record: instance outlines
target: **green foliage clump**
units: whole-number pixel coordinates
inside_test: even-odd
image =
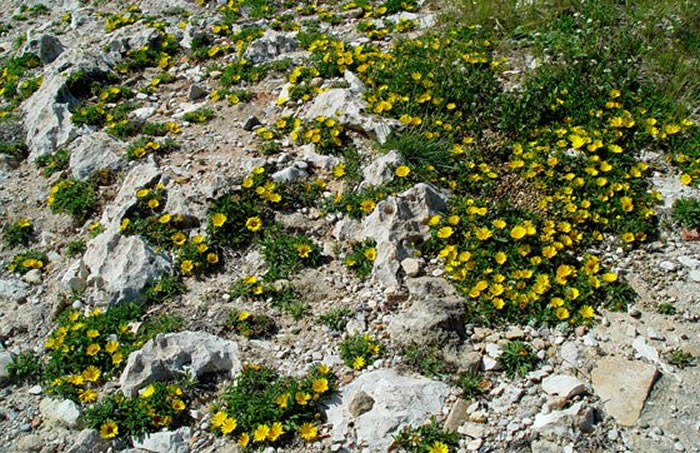
[[[279,228],[269,228],[262,241],[262,251],[269,269],[265,275],[266,280],[271,281],[286,278],[303,268],[318,266],[321,262],[322,258],[319,247],[310,238],[300,235],[291,235],[283,233]]]
[[[24,382],[32,384],[40,382],[43,376],[43,368],[39,356],[31,352],[23,352],[13,357],[11,362],[8,364],[7,369],[10,379],[16,382]]]
[[[146,137],[141,137],[129,146],[126,153],[129,160],[135,160],[143,158],[151,154],[165,155],[179,148],[175,141],[168,139],[162,141],[152,140]],[[147,123],[142,131],[146,134],[144,131],[146,125],[155,123]]]
[[[381,353],[381,346],[372,336],[368,335],[355,334],[346,338],[340,345],[340,356],[346,365],[356,370],[360,370],[369,364],[373,360],[379,357]]]
[[[48,262],[48,258],[46,254],[38,250],[28,250],[14,256],[8,266],[8,271],[23,275],[33,269],[37,269],[42,270]]]
[[[87,247],[85,241],[81,239],[77,239],[79,240],[74,240],[69,242],[66,248],[66,254],[69,258],[73,258],[82,255],[86,251]]]
[[[700,229],[700,199],[685,198],[683,199],[679,199],[673,204],[672,216],[673,220],[685,228],[690,229]]]
[[[35,164],[39,167],[43,169],[43,173],[45,177],[49,177],[56,173],[67,169],[70,161],[70,152],[64,149],[60,149],[49,154],[45,154],[39,157],[35,160]]]
[[[47,200],[52,212],[70,214],[77,222],[83,222],[89,218],[96,210],[98,201],[96,192],[92,183],[78,180],[71,177],[59,180],[51,189]]]
[[[338,307],[331,309],[319,317],[319,320],[322,324],[335,331],[343,331],[347,325],[349,319],[352,315],[352,311],[346,307]]]
[[[355,274],[361,278],[366,278],[371,274],[377,254],[376,247],[376,241],[369,239],[362,242],[353,244],[352,252],[345,258],[344,263],[347,267],[351,269]]]
[[[275,333],[277,329],[274,320],[269,316],[262,314],[253,314],[247,311],[232,310],[226,322],[226,326],[237,333],[248,338],[265,338],[269,337]]]
[[[214,117],[214,113],[211,109],[205,108],[201,108],[194,111],[186,113],[183,117],[184,120],[193,123],[202,124],[207,122]]]
[[[246,364],[235,382],[226,389],[220,399],[214,406],[214,413],[212,419],[212,428],[215,432],[235,438],[241,447],[270,445],[277,446],[288,445],[297,435],[306,442],[312,442],[318,438],[317,415],[321,410],[321,406],[337,389],[337,378],[326,365],[315,365],[305,377],[300,379],[282,376],[270,368]]]
[[[532,350],[530,346],[519,341],[510,341],[503,348],[503,354],[498,358],[502,366],[508,377],[513,378],[517,376],[522,377],[533,371],[538,360],[535,354]]]
[[[241,191],[234,192],[221,197],[214,201],[209,208],[209,218],[207,232],[213,245],[241,249],[247,246],[255,239],[261,237],[266,227],[271,222],[272,216],[268,205],[280,203],[282,196],[276,192],[277,184],[265,178],[265,172],[263,168],[256,168],[251,175],[243,180],[241,184]]]
[[[187,410],[190,399],[180,385],[161,382],[154,382],[141,390],[139,395],[134,397],[126,397],[120,393],[107,396],[84,412],[82,419],[87,427],[99,430],[101,437],[107,439],[118,437],[127,437],[158,431],[164,428],[169,429],[176,429],[181,426],[188,424],[190,420]]]
[[[682,369],[695,364],[695,357],[691,354],[678,348],[674,348],[666,353],[666,357],[669,363],[677,367]]]
[[[19,245],[28,246],[30,241],[36,232],[30,219],[25,217],[17,219],[14,223],[8,223],[3,229],[3,237],[5,245],[9,247],[14,247]]]
[[[443,377],[455,372],[455,368],[445,361],[443,354],[440,349],[439,345],[432,343],[425,345],[419,345],[412,343],[403,347],[402,354],[404,359],[404,363],[409,367],[423,374],[421,375]]]
[[[25,158],[28,153],[28,149],[25,143],[21,142],[0,142],[0,154],[12,157],[20,160]]]
[[[440,423],[433,417],[430,422],[422,426],[415,428],[408,425],[403,429],[394,437],[394,441],[391,448],[400,451],[413,453],[438,452],[445,452],[456,451],[459,445],[459,436],[456,432],[444,430]]]
[[[259,280],[257,276],[251,275],[243,278],[234,283],[231,287],[229,293],[232,298],[242,298],[245,300],[265,300],[269,301],[271,305],[283,311],[289,313],[296,320],[301,319],[308,311],[308,304],[304,302],[302,294],[292,286],[273,287],[272,285],[265,285]]]
[[[462,398],[469,399],[477,397],[485,392],[487,383],[481,373],[477,371],[466,371],[468,372],[459,373],[453,380],[454,384],[462,390]]]

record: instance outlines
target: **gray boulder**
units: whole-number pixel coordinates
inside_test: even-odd
[[[326,412],[329,424],[333,425],[331,435],[333,443],[342,442],[350,449],[359,451],[361,446],[368,446],[373,451],[386,451],[392,442],[392,437],[406,425],[416,426],[421,425],[432,415],[439,413],[442,409],[450,390],[447,384],[421,377],[416,378],[400,375],[395,369],[380,369],[362,375],[346,386],[340,389],[339,395],[331,402]]]
[[[363,173],[363,180],[360,187],[374,186],[378,186],[391,181],[394,177],[394,168],[404,163],[403,159],[397,151],[393,150],[377,158],[364,168]]]
[[[144,386],[154,381],[172,379],[188,373],[196,378],[212,373],[227,373],[231,378],[241,370],[238,343],[203,332],[184,331],[177,333],[161,334],[146,343],[141,349],[130,354],[119,380],[122,392],[128,396],[134,396]]]
[[[112,226],[102,233],[89,243],[82,260],[82,265],[79,269],[78,275],[88,273],[85,286],[93,288],[103,293],[106,300],[110,305],[137,299],[144,288],[162,276],[171,272],[172,268],[169,257],[165,253],[157,252],[146,242],[138,236],[125,236],[119,233],[118,227]]]
[[[14,302],[21,303],[25,300],[29,293],[29,285],[19,279],[9,278],[9,279],[0,279],[0,301]]]
[[[333,88],[318,95],[309,109],[304,116],[308,119],[313,119],[320,116],[336,119],[347,127],[376,137],[380,144],[384,143],[393,130],[401,124],[394,120],[390,120],[366,113],[368,106],[360,94],[349,89]]]
[[[67,399],[61,400],[50,398],[44,398],[39,405],[40,412],[44,420],[49,424],[56,426],[64,426],[70,428],[75,428],[78,424],[80,413],[80,408],[72,401]]]
[[[60,147],[65,146],[80,135],[79,128],[72,124],[69,107],[77,101],[67,88],[66,83],[67,77],[75,71],[82,70],[88,73],[105,73],[109,68],[105,61],[72,49],[63,53],[45,69],[44,81],[39,89],[23,104],[24,124],[27,134],[26,142],[30,152],[30,159],[33,160],[40,156],[50,153]]]
[[[297,32],[279,32],[271,29],[266,31],[262,37],[254,41],[249,45],[244,54],[244,58],[248,59],[254,64],[258,64],[270,61],[284,54],[297,50],[299,44],[296,38]]]
[[[373,279],[387,288],[398,288],[400,281],[398,274],[401,261],[410,256],[410,244],[427,240],[430,236],[429,228],[425,222],[430,216],[446,209],[446,197],[431,186],[421,183],[408,190],[396,196],[390,197],[380,202],[372,213],[363,220],[360,228],[355,233],[355,240],[362,240],[366,238],[373,238],[377,243],[376,247],[377,255],[373,267]]]
[[[183,427],[175,431],[164,431],[148,434],[140,438],[133,438],[133,444],[135,448],[154,453],[190,453],[189,442],[191,435],[189,427]]]
[[[3,384],[9,380],[10,376],[9,372],[8,367],[12,362],[13,358],[11,352],[7,351],[0,345],[0,384]]]
[[[86,180],[102,169],[117,170],[123,162],[119,155],[125,149],[126,145],[112,138],[104,132],[95,132],[95,133],[78,137],[71,145],[71,153],[69,166],[75,179]]]
[[[100,453],[108,449],[109,443],[107,440],[101,438],[98,431],[94,429],[86,429],[81,431],[75,439],[73,439],[73,444],[66,451],[66,453]]]
[[[422,345],[434,342],[444,343],[446,340],[463,338],[465,334],[464,327],[464,300],[446,280],[440,278],[426,277],[405,280],[409,291],[409,308],[396,316],[388,325],[388,330],[393,340],[403,344],[417,344]]]

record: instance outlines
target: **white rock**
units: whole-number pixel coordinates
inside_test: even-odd
[[[408,278],[409,277],[414,277],[418,276],[421,270],[421,261],[414,258],[407,258],[401,261],[401,267]]]
[[[586,390],[586,385],[573,376],[565,375],[554,375],[546,378],[542,381],[542,388],[547,394],[560,396],[568,400],[572,397],[584,393]]]
[[[693,270],[689,272],[689,279],[694,282],[700,282],[700,270]]]
[[[374,451],[385,451],[392,442],[392,436],[406,425],[417,426],[421,425],[432,415],[441,412],[449,391],[449,385],[422,377],[416,378],[400,375],[395,369],[382,369],[365,373],[341,389],[337,399],[331,403],[327,411],[328,421],[333,426],[331,436],[332,442],[343,442],[355,438],[357,444],[370,445]],[[371,409],[354,418],[350,412],[349,406],[355,394],[362,391],[374,400]]]
[[[41,270],[37,269],[32,269],[26,273],[22,276],[23,280],[28,283],[34,285],[40,284],[42,280],[42,275]]]
[[[103,169],[116,170],[120,167],[123,161],[119,154],[126,148],[126,144],[115,140],[103,132],[94,132],[94,133],[81,136],[72,143],[70,147],[71,152],[69,166],[75,179],[82,180],[86,180],[92,176],[99,170]]]
[[[257,64],[272,60],[284,54],[297,50],[299,44],[296,38],[297,32],[279,32],[271,29],[267,29],[262,37],[254,41],[249,45],[244,54],[245,58],[250,60],[253,64]]]
[[[164,431],[147,434],[141,438],[137,437],[132,438],[134,447],[148,452],[157,453],[189,453],[190,427],[183,427],[175,431]]]
[[[313,119],[320,116],[336,118],[347,127],[373,135],[381,144],[385,143],[392,130],[401,124],[394,120],[390,120],[367,114],[366,111],[368,106],[361,96],[349,89],[333,88],[318,95],[304,117],[308,119]]]
[[[157,253],[151,246],[138,236],[124,236],[118,231],[118,227],[112,226],[88,243],[87,249],[82,260],[84,266],[89,273],[85,284],[104,293],[107,303],[114,304],[137,299],[145,287],[162,276],[171,272],[172,267],[168,256],[164,252]]]
[[[78,421],[80,414],[80,408],[72,401],[67,399],[61,400],[50,398],[44,398],[40,403],[39,408],[43,418],[47,423],[55,425],[64,426],[70,428],[74,428],[78,425]]]
[[[661,261],[659,265],[660,268],[668,272],[672,272],[676,270],[677,266],[674,262],[670,261]]]
[[[424,221],[433,214],[444,211],[446,207],[446,199],[442,194],[429,185],[421,183],[397,196],[390,197],[380,202],[372,213],[363,219],[362,226],[354,239],[360,241],[372,237],[376,242],[377,256],[374,263],[372,278],[386,288],[397,288],[400,282],[397,274],[402,260],[412,256],[410,247],[414,241],[427,240],[430,236],[429,228]]]
[[[160,334],[153,339],[148,341],[141,349],[130,354],[119,381],[123,393],[128,396],[134,396],[140,388],[156,380],[166,380],[182,376],[188,373],[198,377],[211,373],[226,373],[232,378],[241,370],[238,343],[203,332],[182,331],[178,333]]]
[[[12,356],[10,352],[4,350],[0,344],[0,383],[3,383],[9,379],[9,374],[8,367],[12,361]]]
[[[98,431],[94,429],[85,429],[80,432],[77,437],[73,439],[72,444],[66,451],[65,453],[100,453],[108,449],[107,448],[109,443],[107,440],[101,438]]]
[[[363,180],[361,184],[362,188],[381,185],[390,181],[394,178],[394,168],[400,166],[404,161],[400,154],[395,150],[391,150],[391,151],[377,158],[364,168],[363,173]]]

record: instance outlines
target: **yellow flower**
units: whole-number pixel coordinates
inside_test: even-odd
[[[279,396],[278,395],[276,402],[279,407],[285,409],[288,405],[288,401],[290,396],[289,393],[285,393]]]
[[[613,273],[605,273],[601,276],[604,281],[609,283],[614,282],[616,281],[618,277],[617,274]]]
[[[521,239],[526,235],[527,231],[525,227],[518,225],[511,230],[510,235],[512,238],[517,240]]]
[[[139,199],[147,197],[150,193],[150,189],[145,188],[138,190],[136,193],[137,198],[139,198]]]
[[[246,433],[242,433],[237,442],[240,447],[246,448],[250,441],[250,436]]]
[[[207,255],[207,262],[211,264],[216,264],[219,262],[219,258],[217,254],[215,253],[210,253],[208,254]]]
[[[306,405],[311,398],[311,395],[305,392],[297,392],[295,395],[295,401],[300,405]]]
[[[190,260],[186,260],[181,263],[181,270],[186,273],[190,273],[193,270],[194,266],[193,262]]]
[[[374,261],[376,258],[377,253],[375,248],[373,247],[366,250],[365,249],[364,256],[370,261]]]
[[[453,229],[449,226],[445,226],[445,227],[440,228],[437,233],[437,237],[441,239],[446,239],[450,237],[453,233]]]
[[[158,207],[160,205],[158,200],[154,198],[148,201],[148,207],[152,209],[154,209]]]
[[[368,213],[374,210],[376,206],[376,203],[372,200],[365,200],[360,203],[360,207],[363,212]]]
[[[365,364],[365,360],[364,357],[360,356],[358,356],[354,359],[352,367],[356,370],[359,370],[363,368]]]
[[[97,382],[100,377],[101,373],[100,369],[93,365],[89,365],[82,373],[82,376],[86,381],[91,382]]]
[[[460,221],[460,217],[457,215],[451,215],[453,216],[449,216],[447,220],[449,224],[454,226],[458,225]]]
[[[246,221],[246,228],[252,232],[256,232],[260,230],[262,226],[262,221],[259,217],[255,216],[250,218]]]
[[[152,384],[150,385],[144,389],[140,396],[142,397],[140,398],[146,399],[150,398],[155,392],[155,386]]]
[[[254,433],[254,441],[257,442],[264,442],[267,437],[268,437],[270,429],[267,425],[263,424],[259,424]]]
[[[93,343],[88,346],[86,351],[87,355],[92,356],[94,356],[98,354],[101,349],[100,345],[96,344]]]
[[[171,239],[175,245],[180,246],[184,245],[185,242],[187,238],[186,237],[182,232],[177,232],[171,236]]]
[[[251,316],[249,312],[245,311],[244,311],[239,314],[238,319],[240,321],[244,321],[250,317]]]
[[[272,442],[275,442],[284,432],[282,424],[280,422],[277,422],[273,423],[269,431],[268,436],[268,440]]]
[[[21,228],[27,228],[32,226],[30,219],[26,218],[20,218],[17,222],[17,226],[19,226]]]
[[[574,300],[578,298],[579,294],[579,290],[576,288],[572,287],[567,290],[566,295],[569,300]]]
[[[85,389],[79,392],[79,400],[82,402],[86,403],[90,403],[96,401],[97,397],[97,392],[91,389]]]
[[[402,166],[397,167],[395,171],[396,176],[400,177],[401,178],[408,176],[410,172],[410,168],[402,165]]]
[[[624,240],[626,243],[630,243],[634,241],[635,240],[635,236],[634,233],[628,232],[627,232],[622,235],[623,242]]]
[[[507,225],[505,221],[501,219],[495,219],[492,223],[492,225],[496,228],[500,230],[506,227]]]
[[[439,441],[435,441],[430,448],[429,447],[428,453],[449,453],[449,447],[444,443]]]
[[[315,440],[317,438],[318,430],[314,424],[307,422],[302,425],[299,430],[299,433],[302,438],[303,439],[308,442]]]
[[[116,353],[112,355],[112,362],[114,365],[118,365],[122,362],[124,357],[122,353],[120,352],[116,352]]]
[[[208,249],[208,245],[204,243],[202,243],[197,246],[197,251],[200,253],[205,253]]]
[[[592,318],[595,314],[594,310],[591,306],[587,305],[583,305],[579,310],[579,314],[584,318],[589,319],[587,318]]]
[[[244,284],[248,285],[252,285],[257,283],[257,277],[254,275],[250,275],[252,276],[248,276],[243,279]]]
[[[227,220],[227,216],[222,213],[216,213],[211,217],[212,225],[215,227],[221,227]]]
[[[506,262],[507,258],[507,256],[505,253],[501,252],[497,252],[495,256],[495,261],[500,265],[501,265]]]
[[[220,426],[223,434],[229,434],[235,430],[237,426],[237,422],[236,418],[226,417]]]
[[[428,223],[431,226],[437,226],[440,221],[441,217],[439,215],[435,215],[429,218]]]
[[[569,318],[569,310],[564,307],[560,307],[556,309],[555,313],[556,317],[560,320],[565,320]]]
[[[180,411],[184,410],[186,406],[184,402],[182,400],[178,399],[174,399],[171,404],[172,408],[176,411]]]
[[[204,240],[204,236],[202,235],[196,235],[191,239],[194,244],[201,244]]]
[[[105,439],[109,439],[113,438],[117,436],[119,431],[117,425],[113,421],[109,420],[100,427],[100,436]]]
[[[126,218],[123,218],[120,225],[120,230],[121,232],[125,231],[128,227],[130,223],[130,219]]]
[[[162,224],[166,224],[170,222],[171,218],[171,215],[166,213],[166,214],[163,215],[159,217],[158,222]]]
[[[98,337],[100,334],[98,330],[94,329],[90,329],[86,332],[86,336],[91,339]]]
[[[218,411],[212,418],[211,423],[213,427],[217,428],[222,426],[228,417],[225,411]]]
[[[314,392],[319,393],[323,393],[327,391],[328,389],[328,380],[325,378],[321,378],[313,381],[312,386]]]
[[[331,368],[324,364],[319,364],[317,367],[317,371],[322,374],[325,375],[329,373]]]
[[[492,233],[488,228],[484,227],[477,229],[476,235],[479,240],[485,240],[489,239],[492,235]]]
[[[311,247],[305,244],[297,244],[295,247],[298,253],[298,256],[302,258],[308,258],[312,250]]]
[[[680,182],[685,185],[689,185],[688,186],[692,183],[692,178],[689,174],[685,173],[683,173],[680,178]]]

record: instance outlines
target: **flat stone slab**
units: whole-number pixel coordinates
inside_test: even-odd
[[[616,357],[605,357],[598,362],[592,372],[592,383],[594,392],[603,400],[605,411],[609,414],[621,425],[632,426],[636,424],[646,399],[658,374],[656,367],[640,361],[634,361]]]

